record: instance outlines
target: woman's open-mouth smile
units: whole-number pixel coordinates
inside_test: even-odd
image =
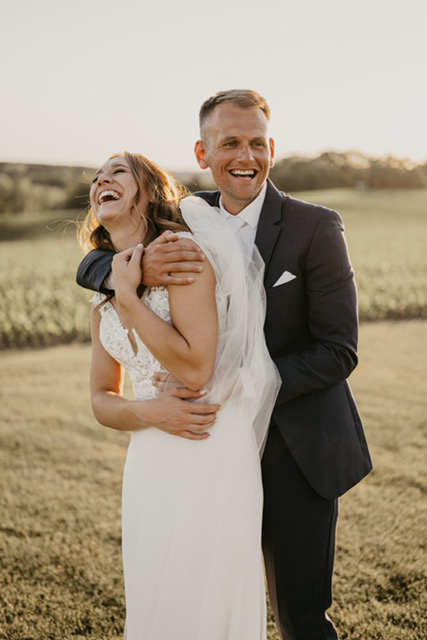
[[[115,201],[120,199],[121,198],[121,194],[114,190],[108,189],[110,190],[105,190],[101,191],[98,197],[98,204],[102,204],[109,201]]]

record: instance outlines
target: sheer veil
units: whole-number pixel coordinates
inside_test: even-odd
[[[218,210],[196,196],[189,196],[182,200],[180,206],[182,214],[193,235],[214,268],[217,282],[217,303],[220,322],[216,363],[214,374],[206,387],[208,391],[205,401],[233,407],[239,419],[249,426],[252,425],[259,452],[262,453],[273,408],[281,383],[279,374],[269,355],[265,342],[263,329],[265,318],[266,304],[265,291],[263,286],[264,264],[256,246],[251,260],[246,259],[238,236],[226,221],[218,214]]]

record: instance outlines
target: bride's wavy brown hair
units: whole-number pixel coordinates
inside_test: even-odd
[[[114,154],[109,159],[122,157],[126,159],[138,186],[132,207],[137,216],[145,222],[145,235],[141,240],[147,245],[166,230],[176,231],[189,231],[188,227],[182,217],[179,207],[180,199],[189,193],[186,187],[157,165],[142,155],[125,152],[121,154]],[[79,242],[83,249],[87,252],[94,248],[115,251],[109,232],[98,222],[91,206],[80,227],[78,234]],[[147,211],[143,211],[140,206],[141,194],[144,189],[148,193],[150,201]]]

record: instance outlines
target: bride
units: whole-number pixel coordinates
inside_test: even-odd
[[[96,172],[90,193],[91,207],[81,233],[88,246],[116,251],[113,263],[114,297],[96,293],[92,302],[92,336],[91,395],[94,414],[101,424],[122,429],[114,421],[115,411],[126,402],[131,416],[133,403],[158,403],[171,397],[168,391],[159,394],[152,379],[158,371],[169,372],[172,383],[194,391],[194,425],[182,432],[173,424],[175,418],[136,429],[129,420],[130,439],[123,479],[122,539],[126,603],[125,640],[266,640],[265,594],[261,546],[262,494],[260,456],[280,381],[264,342],[263,264],[257,253],[249,263],[243,254],[238,237],[214,209],[195,196],[181,199],[179,188],[169,175],[141,155],[126,153],[112,157]],[[142,288],[141,258],[145,247],[168,228],[200,247],[207,259],[191,285]],[[122,370],[127,371],[133,386],[135,401],[122,399]]]

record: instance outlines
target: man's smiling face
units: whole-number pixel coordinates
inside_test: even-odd
[[[225,102],[217,106],[209,116],[204,126],[204,140],[199,140],[195,146],[196,158],[202,169],[210,168],[214,179],[221,192],[224,207],[231,213],[236,214],[256,198],[265,182],[274,159],[274,141],[268,137],[268,122],[263,112],[257,107],[242,108]]]

